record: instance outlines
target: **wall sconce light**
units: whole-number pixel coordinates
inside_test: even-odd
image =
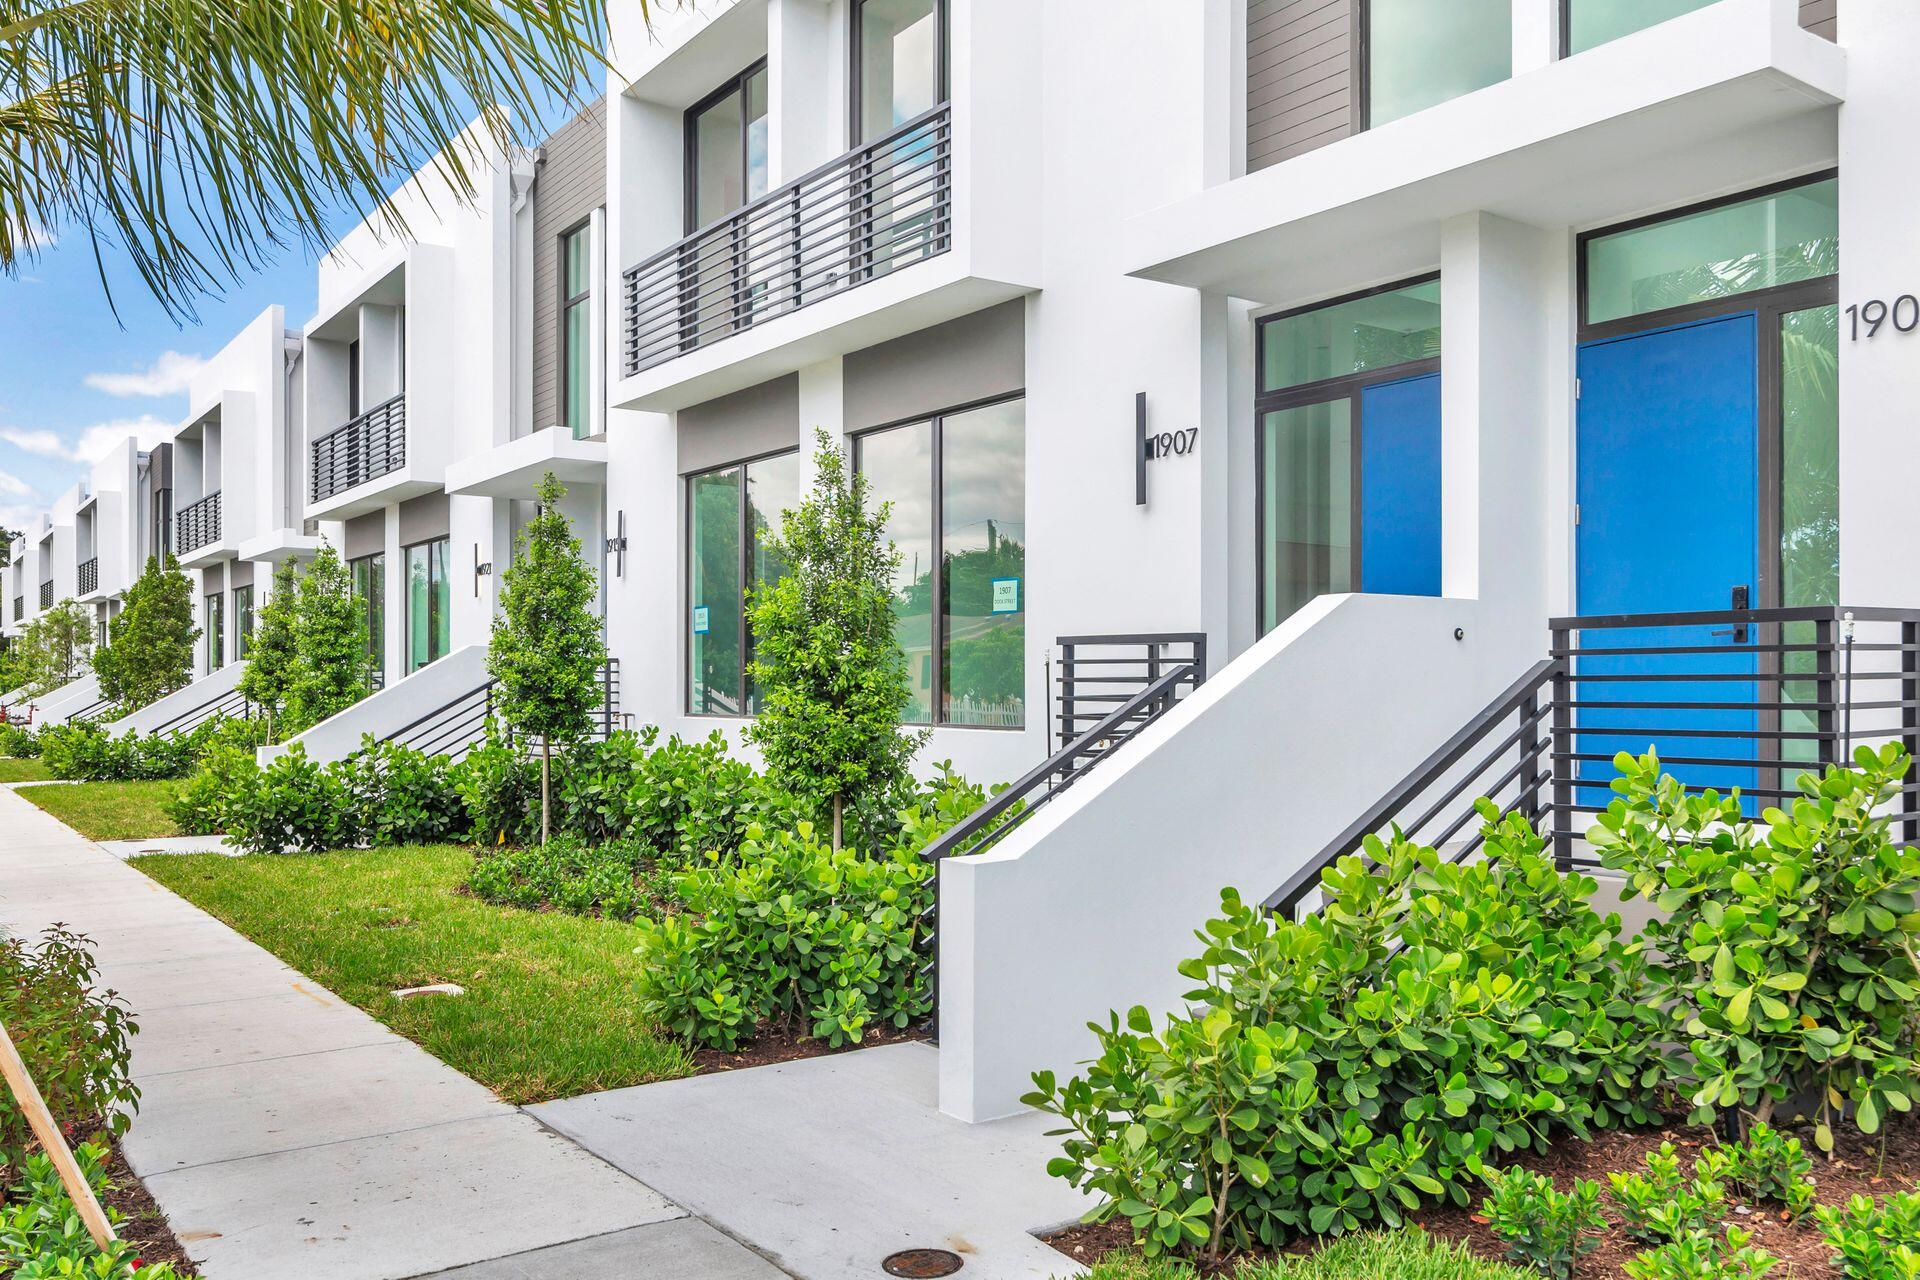
[[[605,553],[614,559],[614,577],[624,577],[624,564],[628,543],[624,510],[619,510],[616,514],[615,524],[616,532],[605,540]]]

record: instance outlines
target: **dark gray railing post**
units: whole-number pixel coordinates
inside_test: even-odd
[[[1573,814],[1572,774],[1577,764],[1571,758],[1575,749],[1571,710],[1572,686],[1572,631],[1558,627],[1551,632],[1552,651],[1560,657],[1551,684],[1552,730],[1550,771],[1553,799],[1550,815],[1554,856],[1557,867],[1564,873],[1572,868]]]
[[[603,738],[610,738],[613,731],[613,704],[614,700],[613,683],[613,659],[608,659],[602,666],[603,694]]]
[[[1900,685],[1902,744],[1910,760],[1920,757],[1920,705],[1920,622],[1904,621],[1900,624],[1902,677]],[[1910,796],[1903,803],[1903,808],[1912,814],[1903,825],[1905,840],[1909,843],[1920,842],[1920,810],[1916,810],[1915,798]],[[1902,788],[1915,786],[1912,769],[1901,781]]]
[[[1525,697],[1519,708],[1521,727],[1518,749],[1520,754],[1519,798],[1520,810],[1532,826],[1538,827],[1541,812],[1540,795],[1543,781],[1539,769],[1539,700],[1537,693]]]
[[[1064,747],[1075,740],[1074,678],[1075,646],[1071,643],[1062,643],[1060,708],[1061,746]]]
[[[1816,749],[1816,767],[1820,769],[1835,763],[1844,763],[1844,753],[1838,742],[1835,711],[1837,692],[1835,680],[1835,621],[1831,618],[1823,618],[1814,622],[1816,675],[1815,692],[1817,711],[1816,720],[1819,737]],[[1780,790],[1787,790],[1784,780]],[[1776,797],[1783,802],[1787,797]]]

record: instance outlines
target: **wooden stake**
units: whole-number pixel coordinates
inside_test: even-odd
[[[70,1197],[96,1246],[104,1252],[116,1237],[112,1227],[66,1142],[4,1025],[0,1023],[0,1071],[25,1114],[31,1129],[53,1162]]]

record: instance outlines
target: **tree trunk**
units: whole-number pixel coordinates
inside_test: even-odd
[[[542,753],[541,840],[543,845],[548,843],[550,835],[550,739],[542,738]]]
[[[837,792],[833,797],[832,808],[833,821],[832,826],[832,847],[835,852],[841,851],[842,845],[842,817],[843,797]]]

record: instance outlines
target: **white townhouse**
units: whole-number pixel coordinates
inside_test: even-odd
[[[118,442],[92,469],[75,516],[74,554],[76,561],[73,599],[91,612],[96,645],[104,642],[109,626],[118,613],[127,590],[145,562],[141,556],[143,522],[146,517],[142,479],[151,457],[132,437]]]
[[[1035,1067],[1068,1067],[1088,1046],[1082,1023],[1112,1008],[1177,1001],[1176,961],[1225,884],[1292,910],[1325,860],[1392,818],[1434,820],[1426,834],[1456,852],[1472,844],[1461,785],[1543,819],[1570,862],[1617,748],[1655,743],[1686,780],[1771,797],[1857,736],[1920,736],[1920,602],[1907,411],[1920,384],[1920,244],[1904,70],[1920,59],[1920,10],[1900,0],[1208,0],[1185,6],[1062,0],[740,0],[616,23],[607,109],[607,517],[629,550],[608,563],[608,623],[628,713],[685,732],[738,726],[753,707],[744,593],[777,570],[757,548],[808,481],[813,431],[824,428],[893,509],[900,635],[929,752],[981,780],[1012,780],[1097,725],[1098,734],[1032,780],[1027,814],[983,854],[943,866],[938,930],[943,1107],[971,1120],[1008,1113]]]

